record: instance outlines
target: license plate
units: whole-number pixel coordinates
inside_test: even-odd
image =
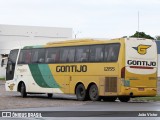
[[[144,88],[138,88],[139,91],[144,91]]]

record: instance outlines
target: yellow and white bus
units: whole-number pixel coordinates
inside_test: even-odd
[[[94,40],[90,39],[74,40],[65,41],[49,43],[45,45],[41,46],[31,46],[25,47],[21,49],[15,49],[10,52],[7,65],[6,74],[6,78],[5,89],[8,91],[16,91],[20,92],[22,97],[26,97],[29,93],[47,93],[49,98],[55,93],[71,94],[75,94],[80,101],[90,99],[94,101],[101,99],[105,101],[114,101],[118,98],[122,102],[128,102],[131,97],[156,96],[157,90],[157,49],[155,41],[147,39],[127,38],[118,38],[120,39],[106,40]]]

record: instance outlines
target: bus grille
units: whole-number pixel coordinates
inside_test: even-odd
[[[117,77],[106,77],[105,80],[105,92],[117,92]]]

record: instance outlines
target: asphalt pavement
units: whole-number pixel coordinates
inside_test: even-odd
[[[127,103],[124,103],[117,100],[116,102],[102,102],[104,101],[94,102],[90,101],[84,102],[84,104],[65,106],[60,106],[44,107],[28,108],[8,109],[2,109],[1,112],[7,111],[8,112],[20,112],[18,113],[25,112],[38,112],[42,113],[42,118],[23,118],[24,119],[29,120],[27,119],[33,120],[31,119],[40,120],[45,120],[43,119],[50,120],[54,120],[52,119],[61,120],[82,120],[80,119],[86,120],[84,119],[91,120],[129,120],[160,120],[160,102],[133,102],[131,101]],[[5,120],[17,119],[21,120],[22,118],[10,118],[6,117],[8,118],[0,118],[0,119]],[[158,114],[158,117],[154,116],[143,116],[143,114],[153,114]],[[69,100],[65,100],[63,101],[64,103],[62,104],[64,104]],[[137,116],[140,114],[142,114],[142,116]],[[55,102],[54,100],[51,102]],[[75,101],[73,102],[77,102],[79,101]]]
[[[7,109],[7,111],[22,112],[22,111],[33,112],[41,112],[44,118],[36,118],[36,120],[39,119],[45,119],[49,120],[54,118],[55,119],[59,119],[59,120],[63,119],[70,120],[74,119],[81,120],[82,117],[88,120],[95,120],[100,119],[98,120],[110,119],[108,118],[115,120],[124,120],[128,118],[131,120],[142,120],[140,119],[149,120],[159,120],[160,118],[160,102],[131,102],[125,103],[117,101],[115,102],[104,102],[100,101],[102,102],[85,102],[87,103],[82,105],[76,106],[72,106],[54,107],[47,107],[33,108],[15,109]],[[153,116],[154,117],[148,116],[139,116],[139,114],[158,114],[158,116],[159,117]],[[4,111],[6,110],[1,110]]]

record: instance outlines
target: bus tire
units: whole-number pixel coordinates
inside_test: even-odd
[[[76,88],[76,93],[77,99],[78,101],[82,101],[86,100],[86,92],[85,88],[83,84],[79,84]]]
[[[126,96],[123,97],[119,97],[119,100],[122,102],[128,102],[130,99],[130,97],[124,97]]]
[[[22,97],[25,98],[27,96],[25,84],[23,83],[22,82],[20,92]]]
[[[89,89],[89,96],[92,101],[96,101],[100,100],[100,98],[97,85],[96,84],[92,84]]]
[[[47,94],[48,98],[52,98],[53,96],[53,94],[51,93],[49,93]]]
[[[118,98],[116,97],[103,97],[103,101],[112,102],[116,102],[114,101]]]

